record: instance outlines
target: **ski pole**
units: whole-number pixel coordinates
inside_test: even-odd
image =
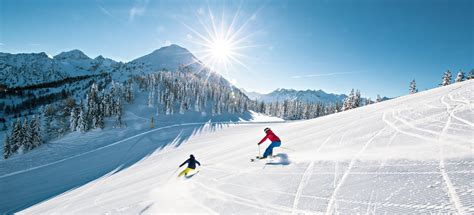
[[[260,144],[258,144],[258,156],[261,156],[260,151]]]

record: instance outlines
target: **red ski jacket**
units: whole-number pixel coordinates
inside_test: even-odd
[[[258,145],[262,144],[267,138],[271,141],[274,142],[281,142],[281,141],[278,136],[277,136],[272,132],[274,131],[268,130],[265,137],[258,143]]]

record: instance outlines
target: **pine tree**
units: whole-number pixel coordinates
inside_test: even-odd
[[[78,130],[82,132],[86,132],[89,128],[88,118],[87,113],[84,109],[81,103],[80,108],[80,110],[78,118]]]
[[[103,129],[105,128],[104,115],[104,109],[105,109],[103,101],[103,96],[100,96],[101,100],[99,102],[99,107],[97,121],[97,128]]]
[[[354,97],[353,102],[352,108],[356,108],[361,106],[361,94],[359,90],[357,90]]]
[[[76,131],[78,127],[78,122],[79,118],[78,107],[77,109],[76,107],[71,110],[70,122],[70,126],[69,124],[70,129],[72,132]]]
[[[122,115],[120,110],[116,116],[116,120],[115,123],[114,128],[120,128],[124,126],[122,119]]]
[[[22,134],[21,138],[21,142],[18,149],[20,154],[29,150],[33,147],[32,138],[32,133],[27,118],[25,118],[23,124],[21,128]]]
[[[114,128],[120,128],[125,126],[125,125],[122,120],[122,106],[120,98],[118,98],[117,107],[117,112],[116,119],[115,123]]]
[[[101,128],[103,124],[103,120],[102,115],[101,108],[100,106],[102,98],[99,94],[98,85],[95,83],[93,83],[87,96],[87,114],[88,118],[91,122],[90,124],[90,128],[94,129],[95,128]],[[112,85],[115,86],[115,84]]]
[[[19,148],[21,144],[23,133],[20,119],[18,117],[17,120],[13,123],[10,141],[10,154],[12,154],[16,152]]]
[[[262,100],[259,105],[258,112],[265,113],[266,113],[266,106],[264,102]]]
[[[444,73],[442,83],[441,85],[444,86],[446,86],[450,84],[451,82],[451,80],[452,76],[450,71],[448,69],[447,72]]]
[[[3,158],[6,159],[10,157],[13,152],[12,151],[12,146],[9,135],[7,135],[9,134],[5,135],[4,141],[3,154]]]
[[[416,87],[416,83],[414,78],[410,83],[410,94],[413,94],[418,92],[418,89]]]
[[[457,75],[455,81],[456,82],[460,82],[464,81],[465,76],[464,78],[464,72],[461,70],[460,70]]]
[[[154,103],[155,93],[155,89],[152,89],[149,93],[148,98],[148,102],[147,100],[148,107],[153,107],[155,102]]]
[[[186,105],[185,101],[183,99],[180,103],[180,108],[179,112],[180,114],[184,114],[185,113]]]
[[[103,110],[103,115],[106,117],[110,117],[112,114],[112,109],[111,101],[112,97],[110,92],[108,93],[104,93],[104,97],[101,104],[102,104]]]
[[[76,105],[75,100],[73,98],[69,97],[63,101],[64,108],[65,114],[70,115],[70,113],[72,110]]]
[[[353,108],[355,98],[354,89],[351,89],[351,91],[349,95],[348,95],[344,101],[343,110],[344,111],[348,110]]]
[[[40,120],[38,115],[35,115],[32,120],[30,124],[32,135],[32,139],[33,147],[31,148],[35,148],[43,144],[42,136],[41,135]]]
[[[166,107],[166,115],[172,115],[174,112],[173,107],[173,103],[174,99],[172,98],[172,94],[169,98],[169,100],[166,100],[165,107],[166,105],[165,109]]]
[[[466,78],[468,80],[474,79],[474,69],[472,69],[469,73]]]
[[[377,93],[376,101],[377,103],[382,101],[382,99],[380,95],[378,94]]]
[[[61,136],[68,132],[70,127],[70,124],[67,123],[67,116],[69,115],[66,110],[63,110],[63,111],[59,116],[58,122],[59,120],[58,134]]]
[[[97,121],[96,128],[104,129],[105,127],[105,125],[103,117],[100,113],[97,118]]]
[[[133,103],[133,98],[134,100],[133,93],[133,87],[131,83],[129,83],[127,87],[125,89],[125,99],[129,104]]]
[[[55,111],[52,105],[48,104],[43,109],[43,119],[45,120],[44,125],[44,135],[47,136],[48,139],[50,139],[54,136],[55,130],[53,125],[53,121],[55,113]]]

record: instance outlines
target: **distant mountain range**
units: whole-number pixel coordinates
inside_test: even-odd
[[[101,56],[91,59],[82,52],[78,50],[71,50],[73,51],[63,52],[51,58],[45,52],[26,54],[18,54],[0,53],[0,83],[1,83],[10,87],[16,87],[37,84],[59,80],[69,77],[98,74],[111,71],[114,65],[118,65],[119,63],[107,58]]]
[[[170,45],[159,49],[149,54],[126,63],[119,62],[100,56],[93,59],[89,57],[79,50],[73,50],[61,53],[51,58],[45,52],[37,53],[24,53],[18,54],[0,53],[0,83],[9,87],[18,87],[55,81],[70,77],[119,72],[117,73],[140,74],[164,70],[175,71],[181,66],[188,66],[195,71],[200,71],[205,69],[204,65],[192,54],[188,50],[177,45]]]
[[[337,94],[327,93],[322,90],[305,90],[283,89],[279,88],[272,92],[267,94],[262,94],[255,92],[248,92],[242,89],[243,91],[250,99],[267,102],[272,102],[288,100],[295,101],[295,100],[308,103],[324,103],[324,104],[341,102],[348,96],[344,94]]]

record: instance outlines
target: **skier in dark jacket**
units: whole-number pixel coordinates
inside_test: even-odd
[[[183,175],[183,173],[186,177],[188,173],[193,170],[196,169],[196,164],[201,165],[195,158],[192,154],[191,154],[189,159],[188,159],[179,166],[180,167],[181,167],[187,163],[188,165],[186,169],[181,172],[178,176],[179,177]]]
[[[266,158],[273,155],[273,148],[281,146],[281,141],[278,136],[276,136],[270,128],[265,128],[264,131],[266,134],[266,136],[257,144],[259,145],[263,143],[266,139],[269,139],[271,142],[272,143],[268,146],[263,155],[261,158],[262,159]]]

